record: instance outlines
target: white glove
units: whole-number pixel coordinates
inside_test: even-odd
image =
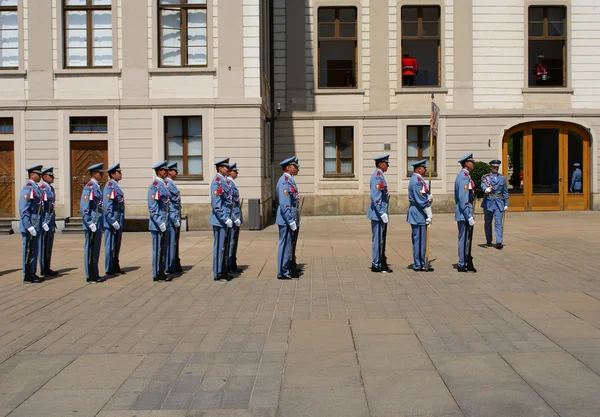
[[[433,200],[433,196],[430,194],[429,193],[427,200],[430,202],[434,201]]]
[[[470,226],[474,226],[475,222],[473,217],[470,217],[468,220],[468,222]]]
[[[37,232],[35,228],[32,226],[27,229],[31,236],[35,237],[36,235],[37,237]]]
[[[424,212],[425,212],[427,216],[426,220],[426,224],[429,225],[432,223],[432,211],[431,207],[426,207],[425,209],[424,207]]]
[[[295,231],[297,229],[297,225],[295,221],[292,221],[289,225],[292,231]]]
[[[387,223],[389,222],[389,218],[387,214],[388,213],[385,213],[381,215],[381,220],[384,222],[382,223]]]
[[[112,226],[115,230],[119,230],[120,228],[120,226],[118,222],[114,222],[112,225]]]
[[[49,231],[49,227],[47,223],[43,223],[42,225],[42,229],[47,232]]]
[[[166,228],[166,224],[165,223],[161,223],[159,226],[160,233],[161,232],[165,232],[167,227]]]
[[[225,223],[228,228],[232,228],[233,224],[233,221],[232,220],[228,218]]]
[[[508,210],[508,206],[504,206],[504,211],[507,211]]]
[[[95,223],[92,223],[89,227],[89,228],[92,232],[96,232],[97,228]]]
[[[240,227],[241,226],[241,222],[240,219],[236,219],[234,222],[234,223],[236,227]]]
[[[175,220],[175,223],[174,224],[176,228],[178,228],[182,225],[181,224],[179,220]]]
[[[492,188],[488,186],[485,190],[486,195],[487,194],[491,193],[492,189]]]

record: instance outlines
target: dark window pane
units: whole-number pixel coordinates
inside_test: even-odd
[[[543,23],[539,22],[541,23],[529,23],[529,36],[543,36]]]
[[[547,11],[548,19],[551,21],[561,21],[565,19],[565,8],[563,7],[548,7],[548,13]]]
[[[335,23],[320,23],[319,26],[319,32],[318,36],[321,38],[334,38],[335,36]]]
[[[318,14],[318,21],[321,22],[335,22],[335,9],[327,8],[320,8]]]
[[[543,21],[544,17],[544,8],[542,7],[529,7],[529,22],[533,22],[534,21],[538,22]]]
[[[354,8],[343,8],[339,9],[339,18],[340,22],[355,22],[356,20],[356,9]]]
[[[440,13],[440,9],[437,7],[425,7],[423,8],[422,9],[422,17],[424,21],[435,21],[439,20]]]
[[[339,28],[340,26],[340,31],[339,36],[342,38],[355,38],[356,36],[356,24],[354,23],[343,23],[345,24],[340,23]]]
[[[559,130],[550,128],[532,129],[532,158],[533,194],[555,194],[559,192],[559,175],[558,171],[559,165]]]
[[[402,24],[402,36],[418,36],[418,23],[416,22],[412,22],[408,23],[403,21]]]
[[[416,7],[402,7],[401,12],[401,18],[403,22],[406,21],[412,21],[417,22],[418,20],[418,8]]]
[[[347,143],[352,141],[353,137],[353,127],[343,127],[341,128],[340,129],[340,138],[341,142],[343,142]]]
[[[549,21],[548,28],[548,36],[563,36],[564,32],[564,25],[562,21],[558,21],[556,22]]]
[[[439,36],[439,24],[436,20],[436,22],[423,22],[423,27],[422,36],[435,36],[435,37]]]

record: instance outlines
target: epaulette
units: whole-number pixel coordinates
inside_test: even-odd
[[[215,181],[220,182],[220,178],[217,176],[215,179]]]
[[[420,182],[422,181],[420,177],[417,177],[417,181]]]
[[[112,187],[112,181],[107,184],[109,185],[107,186]]]
[[[381,174],[378,170],[377,172],[377,176],[381,176]]]
[[[86,186],[88,187],[92,187],[93,185],[94,184],[90,181],[91,182],[88,182]]]
[[[26,184],[27,187],[32,187],[33,186],[31,182],[29,180]]]
[[[464,176],[467,177],[470,175],[466,172],[464,172]]]
[[[154,181],[152,185],[155,187],[157,186],[157,181]]]

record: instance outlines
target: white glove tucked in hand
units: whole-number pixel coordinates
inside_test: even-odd
[[[504,211],[507,211],[508,210],[508,206],[504,206]]]
[[[175,223],[174,224],[176,228],[178,228],[182,225],[181,224],[179,220],[175,220]]]
[[[161,232],[165,232],[167,227],[166,228],[166,224],[165,223],[161,223],[159,226],[160,233]]]
[[[119,230],[120,228],[120,226],[118,222],[114,222],[111,226],[116,230]]]
[[[432,194],[429,194],[427,199],[430,203],[431,202],[433,201],[433,197]]]
[[[432,211],[431,207],[427,207],[423,209],[427,217],[426,220],[426,224],[429,225],[432,223]]]
[[[382,219],[383,223],[387,223],[386,224],[389,222],[389,218],[387,214],[388,213],[385,213],[381,215],[381,221]]]
[[[42,229],[47,232],[49,231],[49,227],[47,223],[43,223],[42,225]]]
[[[234,222],[234,224],[237,226],[235,227],[239,227],[241,226],[241,222],[240,219],[236,219]]]
[[[297,229],[297,225],[295,221],[292,221],[289,225],[292,231],[295,231]]]
[[[32,226],[27,229],[31,236],[35,237],[36,235],[37,237],[37,232],[35,228]]]
[[[228,228],[232,228],[233,224],[233,221],[232,220],[228,218],[225,223]]]
[[[89,228],[91,231],[92,232],[96,232],[97,228],[97,227],[95,223],[91,223],[89,227]]]
[[[487,187],[485,190],[486,195],[487,194],[491,193],[492,189],[491,187]]]
[[[473,217],[470,217],[468,220],[468,222],[470,226],[474,226],[475,222]]]

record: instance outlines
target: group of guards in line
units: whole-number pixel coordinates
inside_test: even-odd
[[[424,177],[427,171],[426,158],[413,164],[413,173],[409,182],[408,193],[409,206],[406,220],[412,227],[413,271],[434,271],[427,258],[427,248],[428,228],[432,225],[433,216],[431,207],[433,200],[430,188]],[[455,218],[458,228],[458,259],[457,268],[458,272],[477,272],[472,263],[471,248],[475,223],[474,216],[475,185],[470,175],[475,163],[472,152],[458,160],[462,167],[455,180],[454,194],[455,204]],[[385,174],[389,166],[389,153],[375,158],[376,168],[370,179],[370,203],[367,216],[371,221],[372,231],[372,272],[392,273],[385,255],[386,232],[389,219],[388,213],[389,195]],[[505,176],[499,174],[500,160],[493,160],[489,163],[491,172],[481,178],[481,188],[484,193],[482,205],[484,212],[484,227],[487,247],[491,247],[493,239],[492,228],[493,223],[496,239],[496,249],[503,249],[503,227],[504,213],[508,210],[509,195]]]
[[[123,178],[119,163],[103,171],[102,163],[89,166],[90,180],[83,189],[80,204],[85,234],[84,262],[87,282],[102,282],[106,278],[99,275],[98,262],[103,230],[105,239],[105,270],[107,275],[125,273],[118,264],[125,214],[125,198],[118,182]],[[42,170],[41,164],[28,168],[29,178],[20,193],[20,231],[23,237],[23,263],[24,281],[28,283],[43,282],[45,277],[58,274],[50,268],[55,229],[55,200],[53,167]],[[164,161],[152,167],[157,175],[148,189],[149,229],[152,235],[153,254],[152,271],[154,281],[171,281],[174,274],[183,273],[179,257],[179,240],[181,224],[181,195],[175,183],[178,172],[177,164]],[[210,223],[213,228],[213,276],[215,281],[228,281],[232,279],[231,273],[241,272],[237,265],[237,247],[243,218],[240,194],[235,182],[239,173],[236,163],[230,164],[228,157],[214,163],[217,172],[211,183],[211,212]],[[298,276],[294,252],[300,225],[299,190],[294,178],[300,169],[298,158],[291,157],[279,163],[283,171],[276,188],[278,203],[275,219],[279,229],[277,268],[277,279],[290,279]],[[434,271],[427,259],[427,228],[431,226],[433,218],[432,207],[433,198],[425,177],[427,171],[426,158],[413,164],[413,173],[409,183],[407,221],[412,228],[413,271]],[[374,158],[376,167],[370,179],[370,203],[366,217],[371,220],[372,236],[372,272],[392,273],[385,255],[386,232],[389,220],[388,209],[390,196],[385,176],[390,164],[388,154]],[[455,218],[458,228],[458,257],[457,270],[461,272],[476,271],[472,263],[471,248],[473,238],[475,186],[470,175],[475,163],[472,152],[458,160],[462,167],[455,180],[454,194],[455,204]],[[503,223],[509,200],[506,177],[499,173],[500,159],[489,162],[491,172],[483,176],[480,185],[483,192],[484,228],[487,246],[491,248],[494,234],[496,238],[496,249],[503,249]],[[578,163],[569,189],[581,193],[581,176]],[[104,172],[110,177],[102,191],[99,183]],[[38,259],[42,277],[36,275]]]

